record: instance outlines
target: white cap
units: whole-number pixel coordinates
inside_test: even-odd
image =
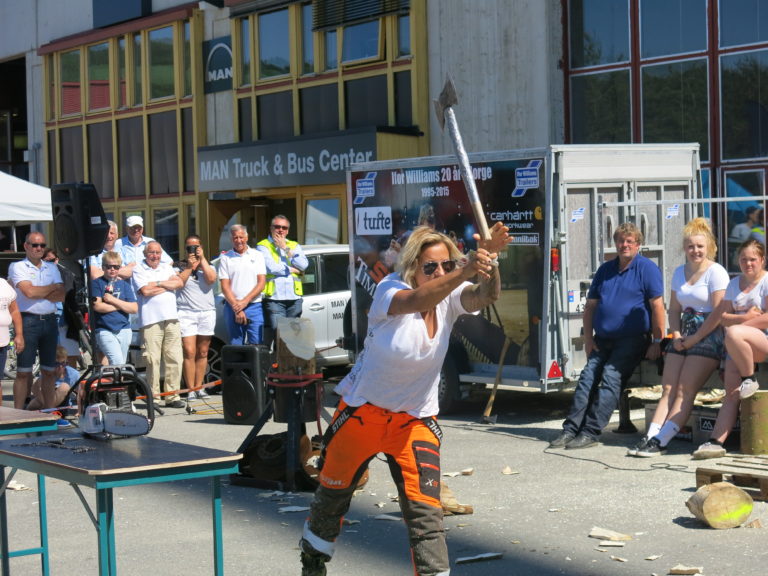
[[[143,219],[141,216],[137,215],[131,215],[133,216],[129,216],[126,220],[126,224],[129,228],[138,225],[143,227]]]

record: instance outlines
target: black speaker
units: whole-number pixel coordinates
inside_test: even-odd
[[[268,347],[260,345],[227,345],[222,347],[221,356],[222,397],[225,422],[233,424],[255,424],[266,406],[266,389],[265,382],[271,363],[270,352]]]
[[[54,226],[54,244],[59,258],[76,260],[101,253],[109,230],[109,225],[96,189],[92,184],[82,183],[57,184],[51,188]]]

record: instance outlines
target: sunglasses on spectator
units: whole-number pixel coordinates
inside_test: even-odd
[[[118,264],[107,264],[103,266],[104,269],[109,270],[118,270],[122,267]]]
[[[455,269],[456,265],[456,261],[452,260],[445,260],[447,261],[437,262],[431,261],[426,263],[422,265],[422,270],[425,275],[429,276],[433,275],[440,266],[445,273],[450,273]]]
[[[46,248],[46,243],[29,243],[30,246],[34,248]]]
[[[66,366],[67,364],[67,362],[65,361],[58,361],[54,364],[56,364],[56,366]]]
[[[272,228],[279,230],[289,230],[289,228],[288,226],[280,225],[274,225],[273,223]]]

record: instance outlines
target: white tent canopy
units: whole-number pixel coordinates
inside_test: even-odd
[[[15,225],[21,223],[37,223],[45,221],[52,221],[51,193],[50,189],[15,177],[4,172],[0,171],[0,223],[11,226],[13,230],[13,239],[15,243]]]

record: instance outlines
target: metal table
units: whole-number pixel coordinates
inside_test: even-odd
[[[206,477],[211,479],[211,495],[213,526],[214,573],[219,576],[224,574],[220,477],[237,472],[241,454],[205,448],[152,438],[148,436],[109,440],[85,438],[77,431],[26,438],[7,439],[0,441],[0,481],[2,488],[0,499],[0,527],[2,534],[2,575],[9,575],[9,557],[36,554],[41,554],[41,573],[47,575],[49,571],[45,476],[71,483],[97,530],[99,551],[99,574],[103,576],[117,575],[114,521],[113,488]],[[7,517],[5,494],[5,466],[13,469],[8,481],[19,468],[38,475],[39,499],[40,547],[9,553]],[[92,510],[81,491],[80,485],[96,489],[96,515]]]

